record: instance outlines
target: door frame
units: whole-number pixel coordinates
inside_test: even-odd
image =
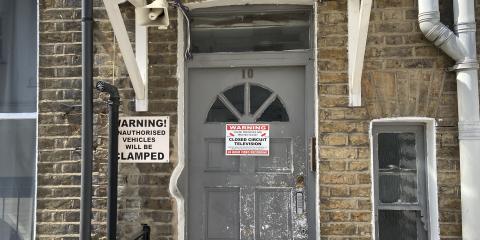
[[[178,80],[178,104],[177,108],[178,116],[177,135],[178,139],[176,149],[178,160],[171,176],[169,189],[176,202],[177,231],[176,236],[178,240],[188,239],[188,182],[188,113],[188,76],[189,69],[200,68],[260,67],[299,66],[305,66],[305,137],[306,149],[310,149],[309,145],[310,139],[314,137],[318,139],[318,102],[317,79],[316,24],[312,24],[313,32],[311,50],[296,50],[273,52],[213,53],[196,54],[192,60],[186,60],[184,56],[185,46],[185,20],[181,12],[178,12],[177,74]],[[312,214],[307,217],[310,224],[316,224],[310,229],[314,229],[313,239],[319,239],[320,235],[319,226],[319,205],[320,201],[318,179],[318,151],[315,151],[315,155],[309,157],[308,151],[306,155],[307,189],[309,193],[306,207]],[[316,3],[312,1],[309,5],[313,7],[312,17],[316,23]],[[315,171],[310,171],[309,159],[314,162]],[[315,149],[318,149],[318,141],[316,141]]]

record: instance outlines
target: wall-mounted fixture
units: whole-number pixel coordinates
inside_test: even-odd
[[[442,50],[455,61],[455,65],[450,69],[456,71],[458,115],[460,171],[462,232],[462,239],[477,239],[480,234],[478,219],[480,212],[480,188],[478,174],[480,170],[480,162],[478,158],[480,154],[480,114],[478,82],[478,69],[476,32],[477,27],[475,19],[476,15],[475,11],[476,1],[472,0],[453,0],[453,10],[453,31],[441,21],[438,0],[418,0],[419,13],[418,17],[419,27],[429,41]]]
[[[168,3],[164,0],[156,0],[148,5],[146,0],[128,0],[135,8],[135,52],[133,51],[132,44],[129,39],[127,30],[118,5],[127,2],[126,0],[103,0],[104,4],[122,55],[135,93],[135,107],[136,111],[148,111],[148,31],[147,27],[157,27],[160,29],[165,29],[169,26]]]
[[[143,7],[137,7],[138,11],[136,14],[136,25],[145,26],[150,26],[157,27],[160,29],[166,29],[169,24],[168,7],[168,3],[164,0],[156,0],[153,2]]]
[[[348,69],[349,91],[349,106],[353,107],[357,107],[361,106],[361,81],[363,69],[366,44],[372,4],[372,0],[348,0]]]

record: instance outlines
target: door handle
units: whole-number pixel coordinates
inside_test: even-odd
[[[295,197],[296,209],[296,213],[299,214],[299,215],[304,213],[304,196],[303,192],[299,191],[297,193],[296,191]]]
[[[299,175],[301,176],[297,176],[295,183],[296,190],[295,193],[294,197],[295,199],[295,209],[297,214],[299,214],[299,215],[304,213],[304,194],[303,190],[305,186],[305,179],[303,175]]]

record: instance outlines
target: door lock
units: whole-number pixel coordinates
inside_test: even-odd
[[[296,192],[295,198],[296,206],[296,213],[299,214],[299,215],[304,213],[304,196],[303,192]]]
[[[297,176],[295,185],[297,189],[298,188],[304,188],[305,184],[305,181],[304,176]]]

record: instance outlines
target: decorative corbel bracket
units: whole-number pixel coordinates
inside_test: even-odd
[[[146,0],[103,0],[104,4],[122,55],[135,93],[135,107],[136,111],[148,111],[148,26],[155,26],[161,29],[166,29],[169,23],[168,18],[168,5],[165,1],[157,0],[147,6]],[[127,30],[118,5],[127,1],[135,6],[135,54],[130,39],[129,39]]]
[[[348,68],[349,90],[349,106],[356,107],[361,105],[361,82],[364,60],[368,30],[372,5],[372,0],[348,0]]]

